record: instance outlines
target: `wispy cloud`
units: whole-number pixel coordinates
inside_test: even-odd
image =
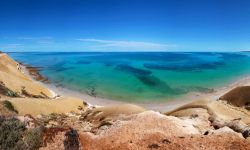
[[[77,39],[75,40],[91,43],[89,44],[93,44],[90,47],[96,50],[123,50],[144,51],[161,51],[168,50],[168,49],[176,47],[176,45],[164,44],[155,43],[151,42],[147,42],[129,41],[124,41],[110,40],[92,39]]]
[[[22,40],[26,40],[33,41],[39,44],[50,44],[54,42],[54,41],[53,37],[48,36],[40,37],[31,37],[21,36],[23,37],[18,37],[15,39]]]
[[[6,44],[2,46],[2,48],[7,49],[14,49],[24,47],[22,44]]]
[[[21,37],[17,37],[16,39],[25,40],[31,40],[44,39],[53,39],[53,37],[47,36],[37,37],[23,36],[19,36]]]
[[[23,47],[23,45],[21,44],[7,44],[3,47],[8,48],[14,48]]]
[[[22,36],[18,37],[13,37],[8,39],[4,42],[0,42],[0,48],[1,48],[12,51],[19,50],[33,51],[37,50],[41,51],[42,50],[51,50],[60,51],[58,50],[68,51],[72,50],[79,51],[104,51],[102,52],[109,51],[116,52],[123,51],[131,51],[129,52],[138,51],[163,51],[174,50],[178,46],[171,44],[160,43],[150,42],[135,41],[115,40],[111,40],[83,38],[79,39],[70,39],[62,41],[58,40],[55,41],[53,37],[48,37],[50,36],[44,37]],[[11,43],[19,43],[17,44],[9,44]]]
[[[22,40],[33,40],[37,38],[32,37],[18,37],[15,39]]]
[[[3,51],[21,51],[23,50],[28,51],[32,51],[36,49],[40,50],[45,49],[45,48],[50,49],[54,47],[55,47],[56,43],[54,42],[54,38],[49,36],[34,37],[32,36],[21,36],[17,37],[4,37],[4,40],[0,41],[0,49],[3,49]]]

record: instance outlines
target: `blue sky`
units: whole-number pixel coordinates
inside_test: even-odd
[[[250,50],[250,0],[0,0],[0,50],[7,51],[233,51]]]

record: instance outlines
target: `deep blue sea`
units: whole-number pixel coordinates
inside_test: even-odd
[[[41,74],[49,78],[51,82],[57,85],[98,97],[131,102],[166,101],[186,94],[189,92],[210,92],[214,89],[226,85],[239,78],[250,75],[250,53],[245,52],[229,53],[201,52],[148,52],[128,53],[130,52],[112,53],[84,52],[80,53],[61,53],[55,52],[53,53],[9,53],[11,57],[20,62],[37,67],[42,67]]]

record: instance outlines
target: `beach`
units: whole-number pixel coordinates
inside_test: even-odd
[[[69,56],[62,53],[55,54],[51,53],[39,54],[41,53],[21,54],[15,53],[10,55],[12,55],[24,64],[30,70],[25,73],[33,74],[33,78],[46,81],[45,85],[60,95],[76,96],[94,105],[100,105],[126,103],[134,103],[147,108],[159,111],[168,110],[197,99],[211,99],[216,100],[220,95],[239,85],[248,83],[248,60],[244,53],[167,53],[158,53],[154,54],[155,58],[152,60],[149,59],[150,54],[145,53],[141,56],[136,53],[117,53],[77,53],[77,55],[71,52]],[[205,59],[192,64],[180,68],[179,60],[184,59],[188,63],[192,63],[190,57]],[[246,62],[244,67],[240,71],[238,66],[229,67],[225,61],[228,61],[229,64],[241,61]],[[155,70],[150,70],[137,66],[140,64],[149,67],[148,59],[152,64],[159,62],[162,66],[150,66],[155,68]],[[30,57],[37,58],[32,67],[32,59],[26,59]],[[169,61],[178,63],[176,65],[163,63]],[[122,57],[121,62],[117,63],[116,57]],[[187,79],[181,79],[182,74],[187,75]],[[130,61],[130,65],[123,65],[125,61]],[[48,65],[50,59],[57,60]],[[173,60],[169,59],[174,56],[178,57]],[[169,80],[163,76],[170,76]],[[134,58],[139,56],[139,61]],[[210,78],[207,74],[213,75]],[[210,84],[209,79],[213,79]],[[118,77],[111,78],[115,75]],[[169,69],[173,72],[168,72]],[[109,58],[107,61],[105,57]],[[67,74],[71,74],[69,77]],[[46,57],[51,55],[51,57]]]
[[[219,99],[220,96],[223,95],[229,91],[239,86],[249,86],[250,84],[250,76],[248,77],[249,76],[233,81],[232,82],[232,83],[226,86],[215,89],[214,90],[213,92],[209,93],[195,92],[191,92],[181,97],[163,102],[158,102],[154,103],[154,102],[137,103],[135,102],[134,104],[141,106],[150,110],[153,110],[163,112],[169,111],[173,109],[178,107],[196,100],[206,99],[207,100],[215,100]],[[59,95],[72,97],[76,97],[80,99],[82,99],[86,102],[93,105],[100,106],[104,106],[122,104],[126,103],[119,100],[112,100],[103,98],[95,97],[76,91],[71,90],[65,87],[56,86],[56,85],[52,83],[48,83],[40,82],[40,84],[42,84],[51,90]],[[26,74],[33,78],[33,76],[29,74],[29,71],[26,71]],[[25,70],[25,65],[24,68]]]

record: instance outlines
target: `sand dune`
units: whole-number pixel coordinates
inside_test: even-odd
[[[211,115],[215,115],[223,119],[227,120],[231,120],[241,118],[242,121],[247,124],[250,124],[250,112],[240,107],[236,107],[225,102],[219,100],[217,101],[202,100],[198,100],[185,105],[175,109],[169,112],[164,113],[167,115],[179,116],[177,117],[187,116],[191,114],[195,114],[198,109],[205,109]],[[179,112],[181,111],[182,113],[180,114]],[[191,109],[192,111],[189,110]]]
[[[239,107],[243,107],[249,110],[250,110],[250,86],[240,86],[238,87],[237,87],[232,90],[219,98],[221,100],[222,100],[226,101],[232,105]]]
[[[6,87],[14,92],[19,95],[22,95],[23,91],[25,91],[31,95],[51,98],[55,96],[54,93],[40,84],[31,80],[29,77],[22,72],[21,66],[7,55],[3,53],[0,56],[0,82]]]
[[[72,111],[79,112],[78,107],[80,106],[84,108],[85,106],[82,100],[78,98],[68,97],[53,98],[57,95],[55,93],[44,86],[40,83],[35,81],[25,74],[25,70],[16,62],[12,59],[5,53],[0,53],[0,83],[0,100],[9,100],[15,107],[18,111],[20,115],[30,114],[36,116],[40,114],[44,114],[46,115],[52,113],[66,113]],[[10,95],[6,94],[6,90],[12,92],[16,95]]]

